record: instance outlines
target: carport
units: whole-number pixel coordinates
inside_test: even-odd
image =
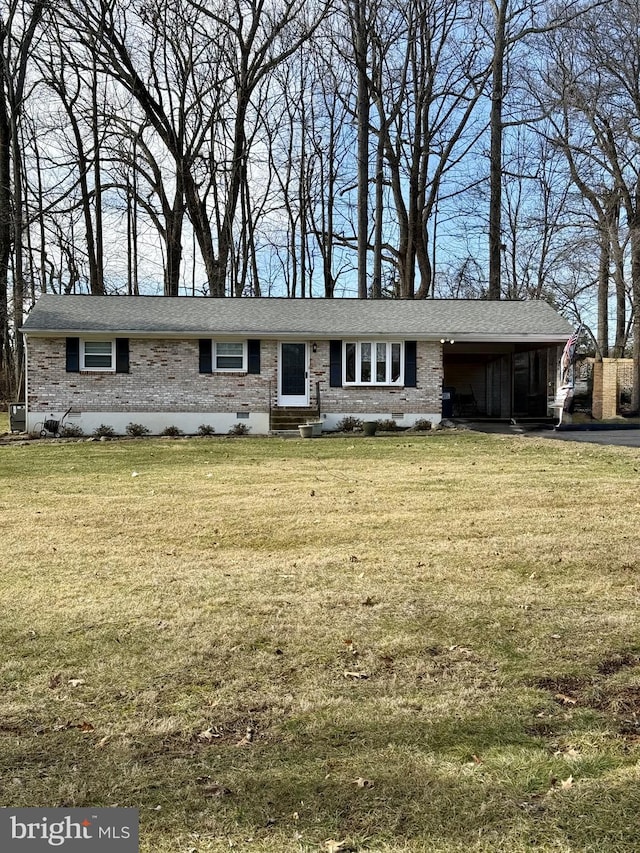
[[[445,396],[450,395],[452,417],[499,419],[524,418],[543,419],[549,416],[548,404],[556,392],[559,359],[562,347],[557,344],[540,341],[514,342],[457,342],[443,342],[443,369]]]

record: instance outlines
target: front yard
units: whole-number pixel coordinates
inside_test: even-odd
[[[139,808],[143,853],[200,853],[233,849],[270,853],[350,850],[473,853],[496,851],[637,851],[640,804],[640,684],[638,490],[639,450],[454,432],[420,436],[322,438],[318,440],[234,438],[29,444],[0,447],[0,502],[3,560],[0,569],[0,806],[134,806]]]

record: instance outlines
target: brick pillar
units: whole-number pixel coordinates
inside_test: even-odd
[[[617,359],[605,358],[600,361],[596,361],[593,366],[592,414],[594,418],[600,420],[613,418],[617,417]]]

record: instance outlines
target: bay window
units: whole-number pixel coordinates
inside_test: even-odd
[[[402,385],[404,381],[403,370],[403,342],[373,341],[346,341],[344,345],[344,374],[343,381],[345,385]]]

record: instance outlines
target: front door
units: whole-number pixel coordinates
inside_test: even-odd
[[[279,349],[278,396],[278,404],[282,406],[307,406],[309,402],[308,387],[308,363],[307,346],[305,342],[281,342]]]

